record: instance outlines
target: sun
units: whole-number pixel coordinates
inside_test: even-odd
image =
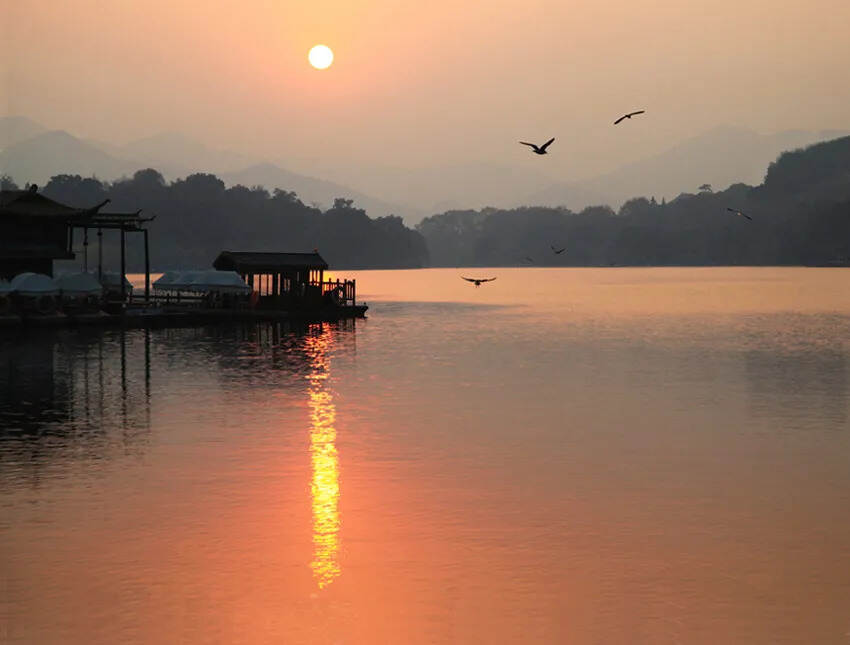
[[[327,69],[332,64],[334,57],[333,51],[328,46],[321,44],[317,44],[309,51],[308,60],[312,66],[317,69]]]

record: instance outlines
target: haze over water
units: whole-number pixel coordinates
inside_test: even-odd
[[[846,643],[850,629],[850,483],[847,398],[850,351],[850,273],[842,269],[762,268],[657,269],[448,269],[359,272],[357,294],[371,305],[367,320],[293,330],[271,325],[186,329],[35,332],[0,335],[0,589],[0,640],[13,643],[217,642],[366,643]],[[458,276],[499,277],[477,290]]]

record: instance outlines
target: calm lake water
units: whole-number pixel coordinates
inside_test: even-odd
[[[0,643],[739,643],[850,643],[850,376],[850,269],[520,269],[357,272],[358,295],[371,305],[368,320],[294,330],[268,325],[153,330],[9,333],[0,337]],[[458,277],[497,275],[498,280],[477,289]]]

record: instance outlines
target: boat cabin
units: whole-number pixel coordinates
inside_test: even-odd
[[[309,253],[253,252],[222,251],[213,264],[214,269],[236,271],[251,287],[258,306],[272,308],[292,308],[318,306],[330,302],[340,305],[355,304],[355,280],[325,281],[324,274],[329,265],[317,251]]]

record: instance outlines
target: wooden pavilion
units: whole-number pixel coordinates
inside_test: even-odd
[[[150,283],[148,232],[143,225],[154,218],[141,217],[141,210],[134,213],[100,213],[101,208],[108,203],[109,199],[89,208],[76,208],[62,204],[39,193],[36,184],[25,190],[0,190],[0,279],[10,279],[19,273],[28,272],[40,273],[53,276],[53,260],[73,260],[77,256],[74,252],[74,229],[81,229],[83,233],[84,270],[88,271],[89,230],[96,230],[98,237],[98,279],[103,277],[102,248],[103,230],[120,230],[121,276],[126,274],[125,249],[125,233],[138,232],[144,234],[145,260],[145,299],[150,299]],[[120,280],[122,301],[125,295],[124,281]]]

